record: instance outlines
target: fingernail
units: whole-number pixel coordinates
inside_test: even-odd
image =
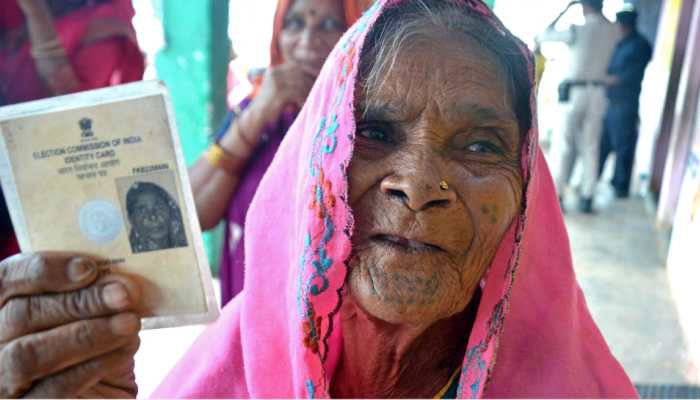
[[[68,273],[71,280],[75,282],[80,282],[85,280],[92,275],[95,270],[96,266],[92,260],[85,258],[79,257],[81,258],[75,258],[70,261],[68,268]]]
[[[103,300],[107,306],[113,309],[120,309],[124,308],[129,305],[129,296],[127,291],[123,285],[119,283],[111,283],[103,286],[101,295]]]
[[[112,331],[117,335],[126,336],[132,335],[138,332],[140,321],[138,317],[132,313],[127,314],[120,314],[115,316],[111,318],[110,323]]]

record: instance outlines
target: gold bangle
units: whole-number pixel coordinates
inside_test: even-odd
[[[239,170],[243,163],[241,159],[231,154],[225,150],[218,144],[212,144],[204,155],[206,160],[213,166],[223,171],[232,176],[236,175],[234,171]]]

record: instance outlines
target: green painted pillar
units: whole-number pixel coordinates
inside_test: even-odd
[[[495,3],[496,0],[484,0],[487,5],[492,9],[494,9]]]
[[[190,166],[210,144],[211,136],[226,112],[226,77],[230,45],[227,34],[228,20],[228,1],[216,0],[198,0],[194,1],[172,0],[153,0],[155,8],[160,11],[164,31],[165,47],[156,55],[156,66],[158,77],[165,82],[171,94],[186,161]],[[211,265],[216,271],[221,246],[222,231],[221,227],[212,233],[205,234],[205,242]]]

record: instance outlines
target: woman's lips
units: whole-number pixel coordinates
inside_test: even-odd
[[[442,251],[440,247],[427,243],[398,236],[385,234],[380,234],[372,237],[372,240],[379,242],[383,244],[403,248],[410,251],[424,252],[431,251],[429,252]]]

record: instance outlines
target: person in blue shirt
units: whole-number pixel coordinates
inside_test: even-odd
[[[646,67],[652,57],[652,45],[636,30],[637,15],[636,11],[622,11],[617,14],[617,23],[622,33],[622,39],[617,45],[608,68],[608,79],[607,96],[609,103],[604,119],[604,124],[600,147],[599,177],[601,175],[606,161],[610,153],[614,152],[616,156],[614,172],[612,183],[617,198],[625,198],[629,196],[630,183],[638,135],[639,109],[639,98],[641,90],[641,85]]]

